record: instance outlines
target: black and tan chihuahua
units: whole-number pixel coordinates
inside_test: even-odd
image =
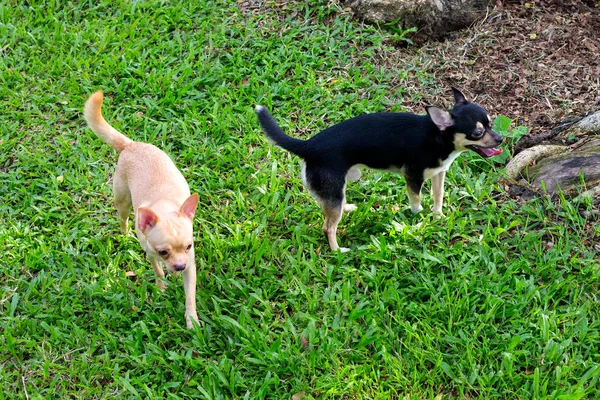
[[[443,188],[446,171],[461,152],[471,150],[486,158],[502,153],[502,149],[495,148],[503,141],[502,136],[492,130],[490,115],[480,106],[468,101],[458,89],[452,88],[456,105],[449,111],[431,106],[426,107],[427,115],[418,115],[407,113],[379,113],[367,114],[352,118],[324,130],[308,140],[300,140],[286,135],[265,107],[257,105],[256,110],[262,128],[266,134],[276,145],[293,153],[302,158],[302,177],[305,185],[323,209],[325,218],[323,228],[332,250],[349,251],[338,246],[336,232],[343,211],[349,212],[356,209],[355,205],[346,203],[345,190],[347,181],[359,179],[362,166],[399,173],[405,176],[411,211],[416,214],[423,209],[420,203],[420,192],[424,181],[432,178],[433,212],[441,215],[443,196]]]

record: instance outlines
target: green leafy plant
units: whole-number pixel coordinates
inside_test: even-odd
[[[517,126],[511,129],[513,122],[509,117],[502,115],[498,115],[494,120],[492,125],[494,130],[503,136],[504,136],[506,144],[503,145],[505,152],[494,159],[499,163],[505,163],[509,157],[512,157],[514,149],[514,145],[524,136],[528,133],[528,127],[521,125]]]

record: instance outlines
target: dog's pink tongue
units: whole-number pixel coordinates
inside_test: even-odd
[[[496,149],[498,148],[480,148],[480,150],[484,153],[486,157],[490,157],[501,154],[503,151],[503,149],[502,148]]]

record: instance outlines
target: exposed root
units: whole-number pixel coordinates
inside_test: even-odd
[[[524,150],[514,157],[506,166],[505,170],[509,177],[513,179],[517,179],[525,168],[533,164],[540,159],[550,155],[557,155],[563,153],[570,148],[566,146],[554,145],[539,145],[534,147]]]

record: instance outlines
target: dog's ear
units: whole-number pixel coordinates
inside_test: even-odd
[[[447,128],[453,126],[454,122],[453,118],[448,111],[432,106],[427,106],[426,110],[431,119],[442,132]]]
[[[193,219],[199,200],[198,194],[192,194],[191,196],[187,198],[183,204],[180,209],[180,215],[182,215],[190,219],[190,220]]]
[[[158,216],[154,212],[148,208],[140,207],[137,211],[137,227],[144,235],[147,231],[155,226],[159,220]]]
[[[465,104],[469,102],[461,91],[454,87],[451,87],[451,90],[452,89],[456,105],[457,104]]]

